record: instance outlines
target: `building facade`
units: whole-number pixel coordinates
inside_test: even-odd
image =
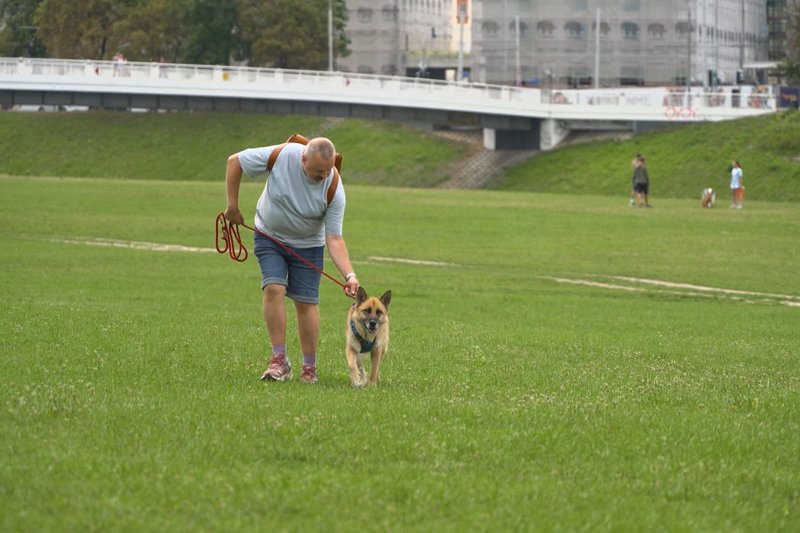
[[[454,63],[452,47],[453,33],[456,26],[453,19],[455,0],[347,0],[348,17],[347,34],[350,40],[351,56],[335,60],[338,71],[390,75],[420,75],[440,77],[441,71]]]
[[[553,84],[578,86],[598,84],[604,86],[627,85],[701,84],[706,86],[736,81],[737,72],[747,64],[767,60],[768,34],[766,0],[474,0],[472,8],[472,80],[489,83]]]

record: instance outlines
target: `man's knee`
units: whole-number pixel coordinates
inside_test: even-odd
[[[269,301],[272,301],[284,298],[286,293],[286,288],[284,285],[276,284],[268,284],[263,288],[264,298]]]

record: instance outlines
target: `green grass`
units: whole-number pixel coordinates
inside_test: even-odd
[[[646,155],[651,183],[651,193],[654,198],[699,198],[703,188],[711,187],[727,199],[729,191],[730,176],[729,167],[732,160],[739,159],[744,170],[744,180],[748,198],[775,201],[800,201],[800,113],[788,111],[780,114],[716,123],[706,123],[641,134],[624,141],[605,141],[573,146],[543,154],[511,170],[506,180],[494,184],[494,188],[506,190],[626,196],[630,190],[631,162],[636,152]]]
[[[796,531],[800,516],[800,346],[797,335],[798,287],[800,206],[748,200],[744,210],[702,209],[693,201],[662,199],[655,210],[629,209],[616,197],[485,191],[445,191],[349,185],[345,235],[361,281],[372,294],[393,289],[391,343],[379,388],[355,390],[349,386],[343,352],[346,300],[334,284],[322,280],[322,323],[318,385],[261,383],[268,345],[261,320],[258,267],[252,259],[241,265],[215,253],[172,253],[56,242],[107,239],[212,247],[214,217],[225,201],[221,182],[0,177],[0,362],[0,531],[275,531],[498,531],[521,530],[678,531]],[[614,276],[638,277],[768,294],[729,294],[624,282]],[[378,261],[375,256],[447,262],[447,267]],[[241,205],[254,204],[262,186],[244,182]],[[629,290],[555,282],[552,277],[628,286]],[[290,319],[289,352],[297,362],[296,328]]]
[[[227,157],[243,148],[279,144],[295,132],[309,136],[326,135],[332,138],[344,159],[343,175],[347,183],[391,183],[398,186],[431,187],[448,178],[440,169],[466,150],[462,146],[398,124],[355,120],[337,121],[305,116],[276,116],[217,113],[131,113],[94,111],[86,113],[0,113],[0,174],[28,176],[116,178],[223,181]]]
[[[80,177],[222,181],[226,157],[242,148],[277,143],[296,132],[331,137],[344,157],[344,183],[409,187],[434,187],[449,178],[451,164],[467,154],[466,147],[395,123],[354,120],[331,120],[315,117],[270,116],[216,113],[135,114],[116,112],[94,112],[86,113],[0,113],[0,174],[23,176]],[[748,200],[800,201],[800,113],[787,112],[775,115],[716,123],[706,123],[638,135],[628,140],[596,142],[572,146],[546,153],[507,171],[507,178],[489,184],[494,189],[540,192],[627,197],[632,173],[630,163],[637,151],[647,155],[653,202],[666,198],[699,199],[702,188],[714,187],[720,200],[728,200],[729,166],[732,158],[742,161]]]

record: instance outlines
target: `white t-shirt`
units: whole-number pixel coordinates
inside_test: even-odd
[[[333,177],[333,170],[326,179],[318,183],[306,176],[301,164],[301,157],[306,145],[291,143],[282,149],[266,182],[265,187],[258,201],[255,217],[256,228],[295,248],[308,248],[325,245],[325,234],[341,235],[346,201],[344,187],[340,179],[331,204],[327,204],[327,192]],[[253,178],[265,175],[268,159],[276,145],[265,147],[247,149],[238,153],[239,163],[245,174]]]
[[[737,189],[741,187],[742,177],[742,169],[737,167],[732,169],[731,174],[731,178],[730,189]]]

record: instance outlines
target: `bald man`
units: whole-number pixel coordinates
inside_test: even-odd
[[[350,297],[357,293],[359,283],[351,264],[342,229],[346,202],[345,190],[341,180],[334,180],[336,149],[328,138],[320,137],[309,140],[308,144],[288,143],[280,150],[270,172],[267,167],[270,156],[279,145],[247,149],[228,157],[226,172],[227,205],[224,218],[235,224],[245,223],[239,207],[239,192],[242,173],[254,178],[266,176],[266,184],[256,206],[254,252],[262,271],[263,315],[272,348],[269,364],[261,379],[282,382],[292,379],[292,366],[286,350],[286,315],[285,298],[292,299],[296,311],[299,337],[303,360],[300,380],[307,383],[317,383],[316,361],[320,327],[319,296],[320,273],[286,251],[285,246],[322,270],[324,249],[327,244],[330,258],[345,280],[345,293]],[[327,194],[332,183],[336,188],[329,203]]]

